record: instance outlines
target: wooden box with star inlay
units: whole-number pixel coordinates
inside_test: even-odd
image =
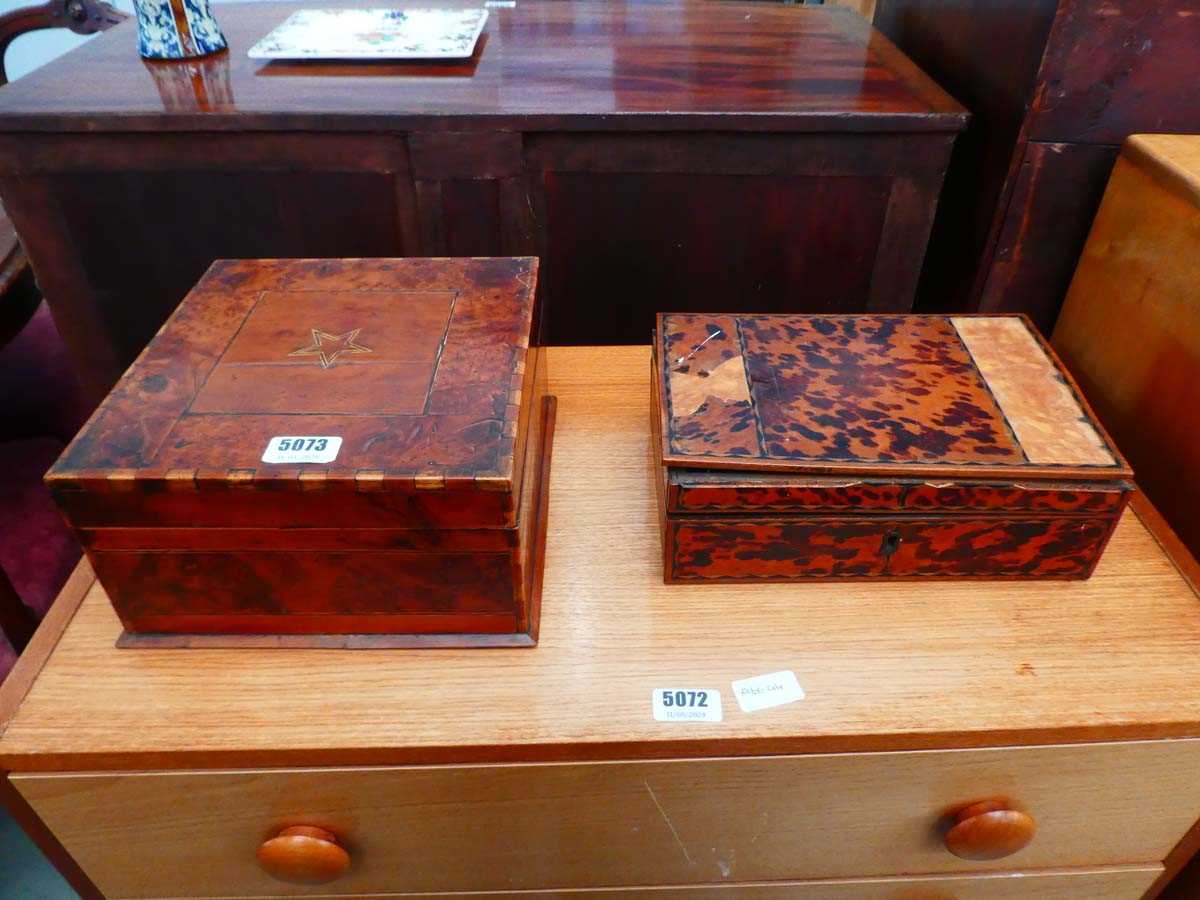
[[[140,646],[282,645],[336,647],[437,646],[521,646],[536,643],[554,411],[541,351],[532,342],[537,261],[529,258],[216,261],[111,392],[46,477],[124,625],[123,645]]]
[[[655,463],[663,534],[665,579],[674,582],[879,578],[1086,578],[1091,574],[1130,495],[1132,473],[1053,352],[1024,316],[662,314],[658,318],[653,365]]]

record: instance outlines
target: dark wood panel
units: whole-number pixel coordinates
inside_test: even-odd
[[[215,132],[196,134],[156,134],[151,141],[142,136],[110,133],[50,135],[0,134],[0,175],[32,175],[70,173],[94,174],[111,171],[132,171],[147,172],[252,170],[285,172],[302,171],[408,173],[410,165],[405,141],[398,135],[360,134],[317,134],[257,133],[251,136]]]
[[[910,0],[879,0],[875,24],[973,113],[971,123],[955,146],[918,293],[919,311],[1016,310],[1027,312],[1045,329],[1052,325],[1098,200],[1100,184],[1120,142],[1135,132],[1194,132],[1200,130],[1200,84],[1195,77],[1196,48],[1200,45],[1200,11],[1191,0]],[[1075,170],[1027,142],[1086,145],[1097,149],[1076,151]]]
[[[1119,150],[1115,147],[1080,144],[1050,144],[1031,142],[1016,180],[1009,209],[998,240],[995,256],[980,300],[980,309],[988,312],[1019,311],[1028,314],[1047,335],[1052,330]]]
[[[522,135],[510,132],[434,132],[409,134],[407,142],[414,177],[423,180],[437,180],[459,178],[492,179],[519,175],[523,170]]]
[[[28,243],[32,261],[93,399],[98,400],[130,363],[191,287],[216,258],[366,257],[403,255],[407,249],[401,231],[394,176],[384,172],[228,170],[112,171],[100,179],[87,172],[3,179],[2,187],[20,231],[36,236]]]
[[[730,133],[604,135],[600,134],[530,134],[524,143],[529,170],[568,172],[651,172],[700,174],[850,176],[891,175],[900,172],[920,176],[944,173],[953,137],[948,135],[898,134],[885,137],[848,134],[805,135],[767,135]]]
[[[1197,76],[1197,56],[1200,51],[1200,9],[1195,0],[1122,0],[1118,4],[1079,0],[1064,0],[1047,49],[1043,77],[1029,125],[1032,140],[1118,144],[1132,132],[1191,133],[1200,130],[1200,80]]]
[[[457,179],[444,181],[417,181],[416,190],[421,212],[423,253],[440,256],[494,256],[505,252],[507,227],[500,192],[500,183],[492,180]]]
[[[940,173],[915,178],[899,177],[893,181],[875,261],[866,309],[873,312],[904,312],[912,310],[928,238],[934,219],[942,177]]]
[[[362,130],[387,122],[403,130],[539,130],[583,127],[589,130],[687,129],[725,127],[751,130],[958,131],[963,110],[849,10],[754,3],[668,2],[572,2],[524,0],[511,9],[491,8],[484,38],[471,62],[370,65],[266,62],[248,59],[245,50],[304,3],[222,4],[216,15],[232,49],[205,76],[220,89],[216,97],[179,102],[189,88],[161,90],[155,76],[163,67],[139,64],[136,54],[136,26],[132,18],[63,58],[6,87],[0,100],[0,118],[12,130]]]
[[[956,142],[931,237],[926,262],[918,291],[917,308],[923,311],[958,311],[972,306],[980,265],[986,265],[993,242],[997,205],[1002,201],[1029,100],[1035,86],[1043,51],[1059,0],[878,0],[874,23],[972,113],[970,123]]]
[[[471,180],[453,180],[442,184],[442,208],[446,231],[445,252],[451,256],[481,256],[493,254],[503,243],[503,221],[498,184],[493,181]]]
[[[544,279],[547,343],[640,343],[649,339],[655,311],[853,311],[868,308],[876,254],[891,193],[891,180],[883,177],[846,177],[703,175],[658,173],[551,173],[544,175]]]
[[[1198,823],[1185,839],[1188,843],[1184,850],[1185,858],[1191,857],[1191,861],[1164,888],[1157,881],[1155,887],[1160,889],[1147,894],[1147,900],[1152,900],[1157,897],[1161,900],[1194,900],[1200,896],[1200,857],[1191,855],[1200,843],[1200,823]]]
[[[362,65],[252,61],[241,51],[296,8],[294,4],[223,4],[219,17],[234,52],[183,66],[133,65],[135,30],[123,25],[8,88],[0,98],[0,183],[89,389],[99,399],[211,259],[271,256],[542,255],[554,273],[542,303],[560,322],[540,336],[586,342],[647,339],[650,313],[661,308],[908,310],[950,147],[967,113],[884,37],[847,9],[670,0],[655,3],[530,0],[512,9],[494,8],[475,57],[466,62]]]

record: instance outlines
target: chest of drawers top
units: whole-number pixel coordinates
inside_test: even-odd
[[[540,646],[533,649],[418,651],[258,649],[115,649],[121,625],[87,570],[78,571],[62,600],[79,606],[35,678],[29,662],[6,683],[0,713],[10,714],[0,741],[0,767],[15,771],[417,764],[633,759],[956,748],[1200,736],[1200,606],[1190,583],[1160,544],[1154,510],[1137,502],[1126,511],[1094,576],[1085,582],[845,583],[689,586],[663,585],[649,446],[648,349],[549,349],[550,389],[559,397]],[[712,688],[723,694],[724,721],[681,724],[654,721],[650,699],[655,688]],[[731,681],[782,670],[793,670],[805,692],[803,700],[756,712],[743,712],[733,698]]]
[[[967,112],[863,20],[844,8],[800,9],[753,3],[668,2],[638,3],[523,1],[511,8],[492,8],[474,58],[447,64],[381,62],[368,65],[250,60],[245,51],[304,4],[268,3],[224,5],[216,12],[230,51],[182,66],[143,64],[136,54],[137,28],[132,18],[79,50],[9,86],[0,100],[0,131],[80,131],[375,130],[391,128],[446,130],[448,120],[456,128],[511,130],[690,130],[701,124],[746,131],[960,131]]]

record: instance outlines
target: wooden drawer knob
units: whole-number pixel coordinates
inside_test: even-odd
[[[274,837],[264,842],[258,850],[257,857],[260,864],[271,876],[283,881],[305,884],[320,884],[330,882],[344,873],[350,864],[350,857],[346,850],[340,846],[335,835],[321,828],[309,826],[292,826],[283,829]]]
[[[988,800],[969,805],[958,812],[953,818],[953,824],[945,836],[945,847],[955,856],[969,860],[991,860],[1010,856],[1028,845],[1034,836],[1037,827],[1034,819],[1025,813],[1012,809],[1006,800]]]

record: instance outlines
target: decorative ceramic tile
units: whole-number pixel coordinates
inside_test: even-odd
[[[443,9],[411,8],[407,9],[337,9],[297,11],[249,50],[249,57],[257,59],[457,59],[470,57],[488,16],[486,9]]]

